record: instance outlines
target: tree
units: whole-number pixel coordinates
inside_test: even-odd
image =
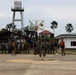
[[[74,29],[71,23],[68,23],[65,27],[66,32],[70,33],[70,31],[71,33]]]
[[[22,35],[22,30],[20,29],[15,28],[15,30],[13,30],[13,33],[17,34]]]
[[[18,29],[17,34],[22,35],[22,31],[20,29],[19,31]]]
[[[29,26],[26,26],[24,29],[24,31],[28,37],[29,35]]]
[[[8,24],[7,23],[6,28],[9,32],[12,26],[12,23]]]
[[[57,27],[58,25],[59,24],[55,21],[52,21],[50,28],[54,30],[53,33],[54,31],[54,36],[55,34],[55,29],[59,27]]]
[[[6,29],[9,31],[11,31],[11,29],[15,29],[16,27],[16,25],[12,26],[12,23],[6,25]]]
[[[0,32],[6,32],[7,30],[8,29],[2,28]]]

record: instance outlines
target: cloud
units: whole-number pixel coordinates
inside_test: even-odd
[[[57,7],[53,8],[49,7],[45,7],[46,12],[45,10],[45,12],[46,16],[58,19],[62,19],[60,18],[64,19],[66,18],[70,19],[68,18],[76,19],[76,14],[75,16],[76,10],[75,9],[65,8],[66,7],[62,8],[55,8]]]
[[[75,28],[76,28],[76,14],[75,16],[76,12],[76,0],[44,0],[46,1],[42,0],[18,0],[24,2],[22,3],[25,11],[24,12],[23,19],[24,17],[24,26],[28,25],[29,20],[43,20],[45,21],[44,26],[45,24],[45,29],[47,29],[51,31],[52,33],[53,31],[54,30],[50,29],[50,24],[51,26],[50,22],[52,22],[54,20],[58,22],[58,28],[56,30],[56,34],[63,33],[65,33],[65,25],[70,22],[71,23],[72,23],[74,27]],[[1,10],[0,13],[0,28],[2,28],[1,24],[2,25],[6,25],[8,23],[12,22],[13,12],[12,14],[11,7],[14,7],[14,1],[16,0],[0,0],[0,7],[1,5],[0,10]],[[20,27],[19,23],[18,26],[19,27]],[[75,31],[76,29],[73,30]],[[63,32],[60,32],[61,31]]]
[[[6,13],[2,12],[4,13],[0,13],[0,18],[5,17],[11,17],[12,16],[11,13],[6,12],[8,13]]]

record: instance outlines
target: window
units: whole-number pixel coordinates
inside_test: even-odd
[[[76,41],[71,41],[71,46],[76,46]]]

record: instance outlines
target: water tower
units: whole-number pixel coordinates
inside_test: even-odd
[[[16,24],[14,23],[20,21],[21,23],[21,28],[22,32],[24,32],[23,27],[24,29],[23,22],[23,16],[24,8],[22,6],[22,2],[20,1],[14,1],[14,6],[15,7],[11,8],[12,13],[13,11],[13,15],[12,26],[13,26]],[[20,18],[17,19],[15,18],[17,13],[15,12],[19,12],[20,14]],[[13,27],[12,28],[13,31]]]

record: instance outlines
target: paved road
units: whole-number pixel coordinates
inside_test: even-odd
[[[76,55],[68,55],[64,56],[58,55],[47,55],[46,57],[42,57],[40,58],[39,56],[35,55],[25,55],[21,54],[13,56],[9,54],[0,54],[0,75],[76,75]]]

